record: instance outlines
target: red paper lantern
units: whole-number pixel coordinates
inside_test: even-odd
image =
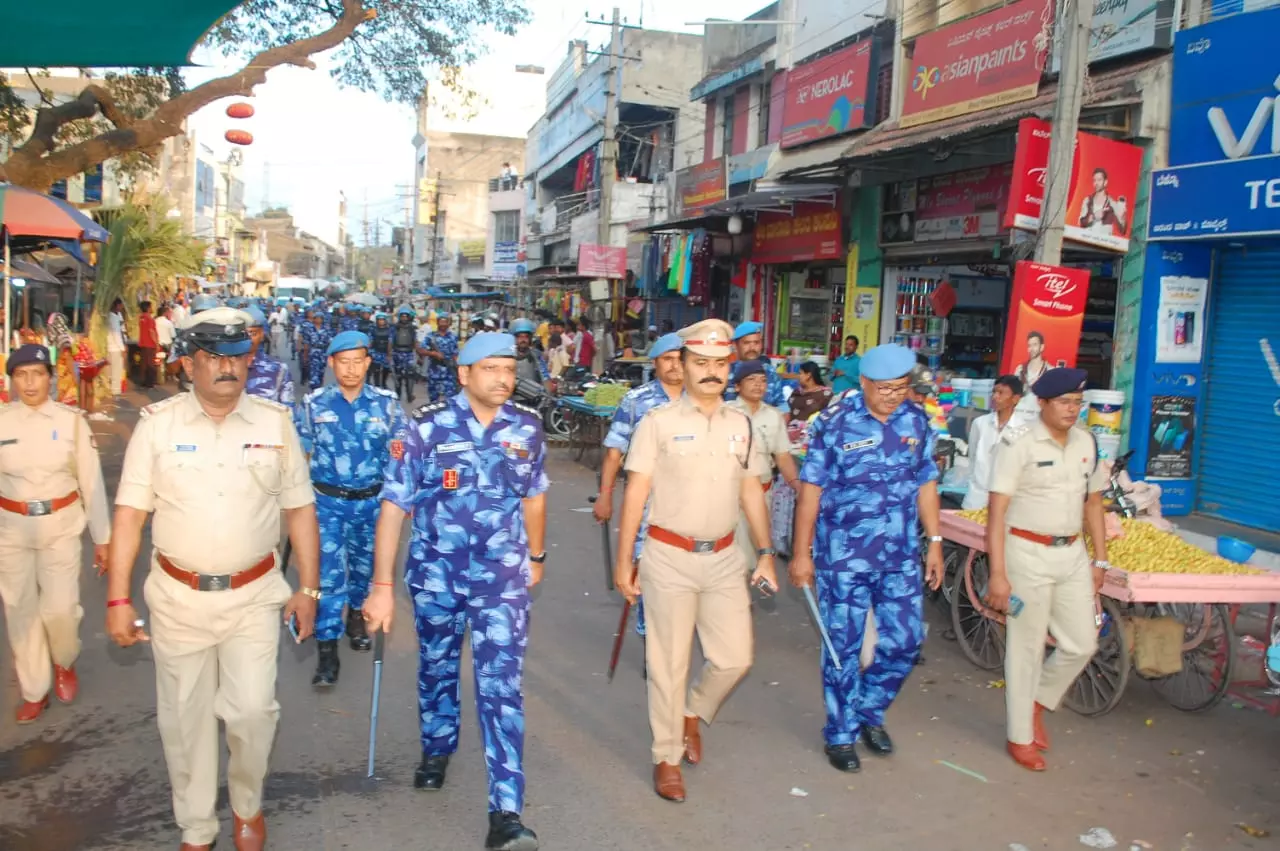
[[[227,142],[237,145],[246,146],[252,144],[253,140],[253,136],[250,132],[243,130],[227,130],[224,136]]]
[[[246,119],[253,116],[255,113],[254,107],[250,104],[245,102],[237,102],[226,107],[226,114],[230,117],[236,119]]]

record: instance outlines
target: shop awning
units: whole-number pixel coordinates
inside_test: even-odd
[[[755,191],[723,201],[705,208],[699,216],[677,219],[633,229],[633,232],[661,232],[703,229],[718,232],[727,232],[727,223],[730,216],[756,212],[771,211],[790,212],[797,202],[830,203],[834,208],[841,187],[836,184],[794,184],[758,185]]]
[[[764,180],[776,180],[786,175],[797,173],[817,173],[823,171],[832,171],[839,167],[850,145],[849,137],[841,137],[792,150],[780,150],[778,154],[772,158],[765,171]]]

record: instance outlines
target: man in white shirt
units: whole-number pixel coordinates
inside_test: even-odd
[[[987,508],[990,482],[993,470],[993,456],[1003,431],[1008,425],[1020,423],[1025,417],[1015,410],[1023,395],[1023,382],[1015,375],[1005,375],[996,379],[992,393],[992,411],[974,420],[970,426],[968,438],[970,469],[969,488],[961,505],[965,510]]]
[[[174,339],[175,333],[175,327],[171,317],[172,308],[165,306],[160,311],[155,321],[158,345],[167,353]]]
[[[185,296],[179,295],[170,309],[169,319],[174,329],[181,326],[182,323],[189,314],[186,305]]]
[[[125,375],[125,365],[127,348],[124,329],[124,307],[122,299],[116,298],[106,318],[107,332],[107,347],[112,395],[120,395],[123,391],[123,386]]]

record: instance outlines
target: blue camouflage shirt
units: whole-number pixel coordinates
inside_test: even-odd
[[[862,573],[918,570],[919,546],[917,496],[921,487],[940,476],[934,460],[935,436],[921,407],[904,401],[884,424],[871,415],[861,392],[850,392],[819,414],[810,425],[808,452],[799,479],[822,488],[814,542],[814,560],[819,566]]]
[[[288,365],[267,355],[260,347],[249,364],[245,390],[248,394],[271,400],[292,407],[295,397],[294,384]]]
[[[407,571],[426,569],[426,583],[443,582],[463,570],[472,581],[491,582],[521,576],[528,581],[529,563],[522,500],[545,493],[550,483],[544,469],[546,448],[540,416],[532,409],[509,402],[502,406],[487,429],[475,416],[465,390],[446,400],[423,406],[393,440],[381,498],[414,515]]]
[[[764,403],[780,409],[786,412],[788,408],[787,400],[784,391],[783,381],[770,361],[762,358],[767,382],[765,395],[763,399]],[[738,397],[735,383],[731,379],[724,393],[724,399],[731,402]]]
[[[409,421],[394,392],[365,384],[354,402],[348,402],[337,384],[319,388],[308,394],[294,410],[294,421],[303,449],[310,454],[311,481],[332,486],[360,490],[380,483],[388,461],[390,439],[408,427]]]
[[[422,334],[419,339],[419,346],[439,352],[445,356],[445,362],[439,362],[432,358],[427,358],[426,362],[430,369],[438,373],[451,371],[453,367],[448,361],[456,361],[459,349],[458,337],[452,331],[444,333],[430,332]]]
[[[673,400],[667,394],[660,380],[654,379],[626,393],[619,403],[603,443],[606,448],[616,449],[626,455],[634,432],[644,415],[649,411]]]
[[[333,334],[327,325],[317,327],[311,324],[303,325],[302,334],[303,341],[309,348],[309,357],[313,358],[318,355],[323,358],[328,346],[332,339]]]
[[[340,331],[352,331],[359,330],[360,324],[360,320],[359,316],[348,313],[347,315],[338,315],[338,326]]]

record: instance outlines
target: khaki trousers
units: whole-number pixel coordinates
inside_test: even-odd
[[[218,719],[225,723],[228,752],[227,782],[232,810],[245,820],[261,811],[262,790],[279,715],[275,692],[282,607],[292,592],[278,570],[238,589],[218,592],[192,590],[161,571],[153,560],[152,568],[143,590],[152,617],[151,632],[157,684],[157,720],[170,778],[174,812],[184,842],[199,845],[211,843],[218,833],[216,810],[219,754]]]
[[[1082,540],[1067,547],[1049,547],[1007,534],[1006,539],[1006,566],[1012,590],[1025,604],[1020,616],[1007,618],[1005,671],[1008,742],[1030,745],[1033,737],[1033,703],[1055,711],[1064,695],[1098,649],[1092,572]],[[1057,648],[1045,658],[1046,632],[1054,637]]]
[[[731,546],[716,554],[691,554],[649,538],[644,544],[640,561],[640,579],[645,601],[649,715],[653,739],[652,762],[679,765],[684,751],[683,724],[685,715],[696,715],[710,724],[725,698],[751,667],[753,653],[750,602],[740,547]],[[688,689],[690,659],[695,628],[706,660],[697,683]]]
[[[79,502],[53,514],[41,517],[29,517],[0,510],[0,597],[4,605],[8,637],[23,699],[32,702],[41,700],[49,693],[52,683],[51,661],[64,669],[74,666],[82,646],[77,632],[84,612],[80,604],[80,573],[82,561],[81,533],[86,523],[83,508]]]

